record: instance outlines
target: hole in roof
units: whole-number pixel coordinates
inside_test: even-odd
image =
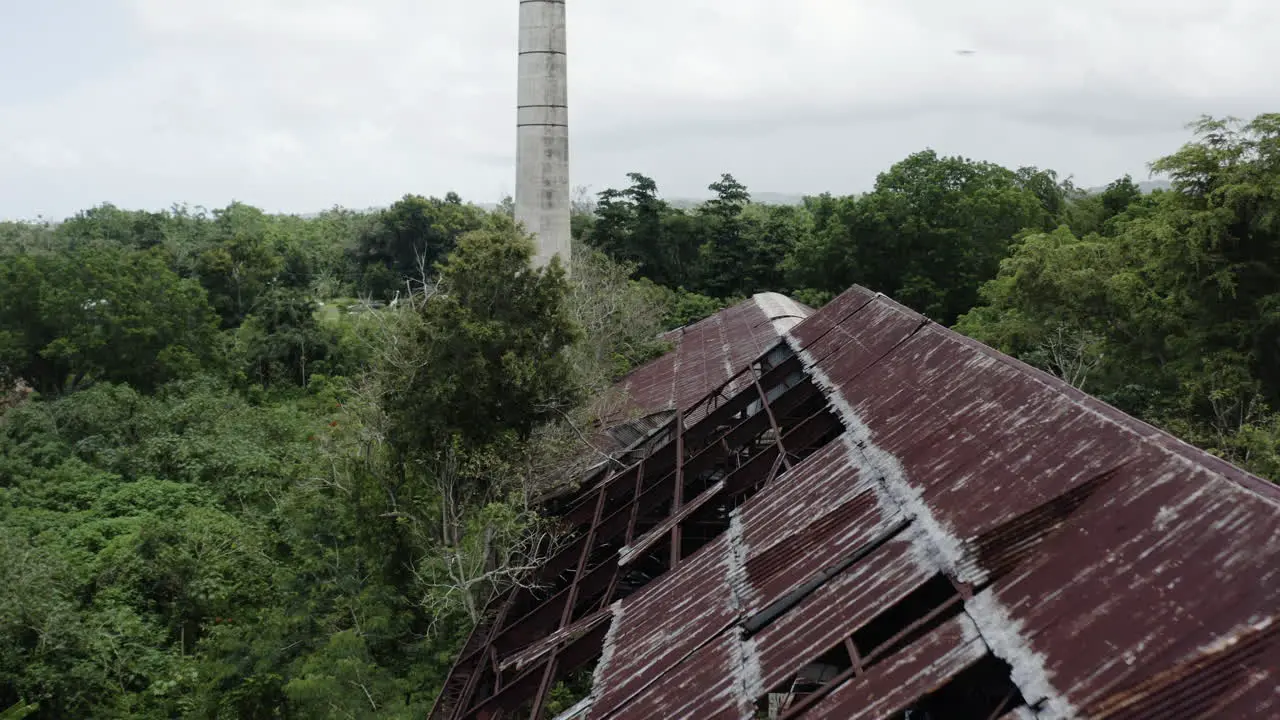
[[[624,567],[618,581],[612,600],[625,598],[642,588],[654,579],[666,573],[670,569],[671,541],[667,535],[643,554]]]
[[[985,720],[999,717],[1027,703],[1011,679],[1011,668],[1006,662],[988,654],[976,663],[956,674],[936,690],[922,697],[892,717],[892,720]]]
[[[593,673],[601,657],[597,654],[589,664],[571,673],[554,684],[548,693],[541,717],[561,718],[566,713],[578,706],[589,696],[593,685]]]
[[[686,559],[729,529],[730,523],[730,514],[734,506],[726,501],[712,501],[704,505],[681,524],[681,557]]]
[[[853,641],[869,667],[890,656],[962,612],[963,604],[953,583],[944,574],[938,573],[877,615],[853,634]]]
[[[845,646],[841,645],[830,650],[803,667],[796,673],[773,688],[757,700],[754,717],[760,720],[777,720],[805,698],[832,683],[853,667],[853,660]]]

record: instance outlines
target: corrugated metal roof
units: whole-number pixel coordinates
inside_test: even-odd
[[[621,384],[629,400],[621,415],[645,415],[663,410],[688,409],[709,393],[721,387],[749,363],[777,344],[789,329],[812,313],[811,309],[776,293],[762,293],[701,321],[668,333],[664,337],[676,345],[674,350],[630,373]],[[700,418],[690,417],[687,422],[692,424]],[[740,390],[741,386],[730,389],[727,394]]]
[[[545,601],[511,595],[512,606],[589,595],[590,603],[574,613],[528,611],[525,617],[560,616],[541,632],[519,625],[527,663],[586,627],[608,621],[608,634],[587,637],[597,645],[563,650],[577,660],[591,650],[601,656],[585,712],[589,718],[903,717],[903,713],[965,712],[1004,718],[1280,717],[1280,489],[1127,416],[1050,377],[934,324],[881,296],[856,287],[800,323],[764,320],[800,360],[775,352],[753,371],[734,376],[774,347],[758,321],[777,316],[776,298],[754,299],[691,331],[679,351],[629,380],[646,401],[674,404],[678,439],[586,491],[570,513],[584,533],[572,550],[587,573],[580,581],[550,567],[544,575],[567,589]],[[513,686],[498,678],[481,706],[479,694],[451,707],[452,717],[487,717],[466,707],[516,707]],[[476,672],[484,646],[512,646],[502,621],[472,642],[454,674]],[[749,345],[754,354],[725,352],[726,338]],[[831,411],[811,405],[812,382]],[[798,368],[810,380],[779,382]],[[555,661],[548,664],[544,685],[555,678]],[[609,591],[596,592],[610,572]]]
[[[637,697],[658,695],[679,702],[689,702],[692,698],[680,698],[669,690],[674,678],[665,678],[666,672],[697,654],[706,644],[731,628],[738,615],[729,581],[734,562],[726,536],[722,535],[659,582],[628,598],[615,613],[614,627],[606,640],[614,649],[610,662],[596,670],[604,680],[588,717],[606,717],[619,708],[633,704]],[[699,699],[697,704],[712,705],[720,698],[734,704],[741,693],[731,685],[727,686],[700,684],[699,691],[712,697]],[[721,675],[733,676],[728,665],[718,665]],[[661,712],[649,717],[675,717]],[[670,591],[676,588],[688,589],[688,593]]]
[[[988,652],[973,621],[963,614],[934,630],[925,637],[897,654],[889,661],[842,685],[824,698],[808,712],[808,717],[857,720],[893,717],[923,695],[935,690],[952,677],[981,660]],[[958,713],[955,717],[966,717]]]
[[[1149,677],[1192,665],[1205,647],[1234,637],[1280,613],[1280,491],[1121,413],[1048,376],[936,325],[884,298],[874,298],[811,344],[832,349],[809,367],[840,409],[867,471],[883,475],[886,494],[928,530],[937,565],[969,583],[995,582],[965,605],[990,647],[1021,673],[1028,702],[1044,704],[1043,717],[1076,715]],[[1255,672],[1269,672],[1274,689],[1280,649],[1272,645],[1267,659],[1240,675],[1240,683]],[[823,342],[838,334],[845,341]]]

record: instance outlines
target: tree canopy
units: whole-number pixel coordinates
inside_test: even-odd
[[[1141,198],[1127,177],[1101,193],[1102,220],[1078,231],[1066,224],[1050,232],[1025,232],[994,278],[982,287],[982,303],[962,318],[959,329],[983,341],[1060,373],[1069,371],[1083,388],[1250,468],[1276,478],[1280,396],[1280,226],[1277,222],[1280,194],[1280,116],[1264,115],[1247,124],[1206,118],[1195,125],[1196,140],[1152,165],[1173,180],[1173,190]]]
[[[380,211],[329,210],[310,217],[272,215],[240,202],[213,210],[179,206],[155,213],[100,205],[59,223],[0,223],[0,717],[173,718],[421,717],[429,708],[457,651],[489,599],[542,559],[557,533],[530,500],[598,459],[588,437],[616,399],[607,391],[624,373],[668,349],[660,333],[696,321],[759,291],[778,291],[818,306],[855,282],[881,292],[1274,481],[1280,474],[1280,114],[1247,121],[1202,118],[1186,144],[1150,166],[1173,186],[1147,194],[1128,175],[1088,192],[1048,168],[1015,168],[923,150],[895,163],[861,196],[811,196],[798,205],[762,204],[730,173],[708,184],[708,201],[677,208],[645,174],[574,203],[574,271],[532,267],[533,241],[512,221],[509,204],[488,210],[461,200],[407,195]],[[552,710],[572,704],[575,687],[550,692]]]

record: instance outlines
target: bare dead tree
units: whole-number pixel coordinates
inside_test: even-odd
[[[1246,463],[1251,459],[1251,450],[1246,443],[1239,442],[1241,435],[1249,426],[1266,421],[1267,407],[1265,400],[1255,387],[1233,385],[1215,373],[1210,373],[1208,400],[1213,416],[1213,431],[1216,437],[1218,450],[1228,461]]]
[[[406,278],[406,289],[407,297],[415,307],[420,307],[428,301],[439,292],[439,279],[428,262],[424,250],[414,246],[416,276]]]
[[[1080,331],[1059,324],[1039,347],[1049,371],[1074,387],[1083,390],[1090,374],[1102,363],[1103,355],[1098,347],[1099,341],[1097,337],[1086,331]]]
[[[440,501],[440,535],[443,545],[448,548],[456,547],[461,539],[464,508],[460,491],[461,480],[458,469],[458,458],[451,447],[444,453],[445,457],[438,463],[433,476]]]
[[[433,624],[461,609],[472,623],[479,623],[484,609],[497,594],[512,587],[535,588],[535,571],[540,568],[558,547],[560,538],[535,512],[527,510],[511,522],[486,524],[484,532],[417,564],[413,571],[423,590],[421,605],[430,612]]]
[[[593,215],[596,210],[597,204],[595,196],[590,191],[590,186],[584,185],[579,185],[574,187],[573,192],[573,197],[571,203],[571,211],[576,214]]]
[[[0,382],[0,414],[25,402],[34,391],[25,381],[20,378],[8,383]],[[0,367],[0,377],[4,377],[4,370]]]

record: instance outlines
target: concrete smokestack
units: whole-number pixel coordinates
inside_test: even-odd
[[[556,254],[568,268],[571,253],[566,24],[565,0],[519,0],[520,10],[518,105],[517,112],[517,174],[515,198],[515,218],[537,237],[536,266],[546,266]]]

